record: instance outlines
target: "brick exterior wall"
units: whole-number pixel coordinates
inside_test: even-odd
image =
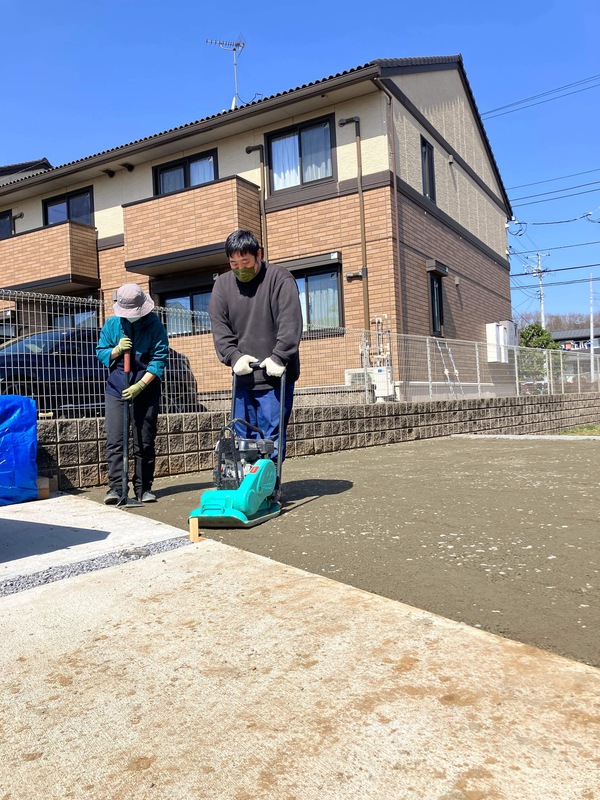
[[[42,280],[70,273],[85,277],[98,278],[98,262],[95,228],[71,222],[34,230],[0,240],[0,268],[3,286],[14,286]]]
[[[100,299],[106,302],[112,302],[112,293],[121,285],[132,282],[137,283],[146,291],[148,291],[148,280],[146,276],[138,275],[134,275],[125,270],[124,246],[99,251],[99,270],[101,285]]]
[[[486,339],[485,323],[512,319],[508,271],[503,267],[407,198],[399,197],[399,221],[401,246],[402,286],[405,327],[404,333],[411,335],[429,335],[431,331],[428,279],[425,263],[426,259],[436,259],[449,268],[449,276],[442,279],[444,314],[444,333],[447,338],[482,341]],[[460,284],[455,286],[455,278],[460,278]]]
[[[288,433],[288,453],[290,457],[340,451],[462,433],[503,434],[551,434],[574,426],[598,422],[600,418],[600,393],[589,394],[406,403],[384,403],[331,406],[299,407],[294,410]],[[106,468],[104,456],[105,431],[103,419],[86,420],[43,420],[38,423],[38,468],[40,476],[57,477],[59,489],[64,491],[106,484]],[[156,476],[179,475],[212,468],[214,444],[227,416],[222,411],[195,414],[160,415],[157,442]]]
[[[432,331],[429,298],[429,280],[425,261],[435,259],[449,267],[450,275],[442,280],[444,309],[444,333],[447,338],[486,341],[485,323],[511,318],[509,279],[507,270],[403,195],[398,194],[398,214],[400,257],[400,273],[397,267],[393,191],[390,186],[364,192],[366,243],[370,316],[386,316],[390,331],[412,335],[430,335]],[[342,253],[343,273],[358,271],[362,266],[359,196],[355,194],[270,213],[267,219],[269,238],[269,259],[274,263],[338,250]],[[363,294],[362,280],[343,280],[344,327],[356,330],[364,329]],[[404,317],[404,331],[399,325]]]

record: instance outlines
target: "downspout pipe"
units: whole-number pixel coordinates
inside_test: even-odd
[[[393,104],[394,97],[387,87],[376,77],[372,79],[374,84],[386,95],[388,114],[388,133],[390,145],[392,178],[394,195],[393,201],[395,230],[397,253],[398,281],[399,299],[398,305],[399,313],[399,333],[406,334],[404,319],[403,292],[401,269],[400,240],[399,215],[398,208],[398,185],[397,170],[396,139],[394,123]]]
[[[265,208],[265,177],[264,148],[263,143],[251,146],[246,146],[246,154],[258,151],[260,155],[260,175],[259,198],[259,204],[261,224],[261,232],[263,259],[268,263],[268,251],[267,226]]]
[[[361,147],[360,120],[358,116],[338,120],[338,124],[341,128],[350,123],[354,123],[357,154],[357,178],[359,205],[361,240],[362,265],[361,272],[363,284],[363,322],[365,331],[370,335],[370,315],[368,281],[365,214],[363,190],[362,160]]]

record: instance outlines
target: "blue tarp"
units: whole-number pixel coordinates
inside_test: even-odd
[[[37,451],[37,414],[35,401],[31,398],[14,395],[0,396],[0,506],[33,500],[38,498],[36,457]]]

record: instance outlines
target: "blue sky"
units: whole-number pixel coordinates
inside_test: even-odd
[[[594,308],[600,314],[600,223],[600,156],[597,145],[600,126],[600,6],[593,2],[572,4],[559,0],[529,0],[499,4],[470,0],[380,3],[334,2],[274,3],[210,3],[188,0],[105,0],[101,2],[21,0],[1,0],[3,88],[0,104],[0,165],[46,157],[57,166],[230,108],[234,92],[232,53],[205,43],[207,38],[236,41],[242,33],[246,46],[238,57],[239,96],[245,102],[291,88],[381,58],[461,54],[480,112],[484,113],[534,96],[537,104],[495,117],[484,115],[485,127],[518,223],[510,225],[509,245],[519,253],[511,258],[512,273],[523,273],[542,255],[545,313],[590,312],[590,273],[596,278]],[[539,311],[539,297],[535,286],[536,278],[513,278],[514,312]],[[575,83],[560,93],[552,91]]]

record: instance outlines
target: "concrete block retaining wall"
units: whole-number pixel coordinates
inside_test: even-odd
[[[300,406],[294,410],[288,433],[288,458],[462,433],[503,434],[552,434],[574,426],[600,422],[600,393],[589,394],[515,397],[405,403],[401,402],[326,406]],[[59,489],[66,491],[106,484],[104,419],[77,420],[41,420],[38,424],[38,469],[41,476],[56,477]],[[222,411],[193,414],[162,415],[158,421],[156,476],[178,475],[212,468],[214,444],[227,415]]]

